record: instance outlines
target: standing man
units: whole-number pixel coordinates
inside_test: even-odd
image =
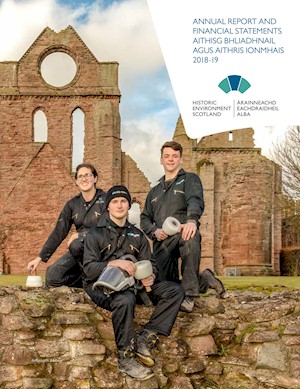
[[[97,171],[92,164],[84,163],[77,166],[75,174],[75,182],[81,192],[66,203],[60,214],[55,227],[47,240],[38,256],[27,264],[27,269],[33,274],[41,262],[47,262],[59,246],[67,236],[73,224],[75,225],[76,232],[72,234],[67,242],[68,252],[65,254],[46,270],[46,286],[57,287],[64,285],[76,287],[82,287],[82,268],[84,241],[88,230],[92,227],[96,225],[105,208],[105,191],[96,188],[96,184],[98,177]]]
[[[155,364],[150,348],[158,342],[158,334],[166,336],[170,334],[181,304],[184,298],[184,291],[181,285],[170,281],[156,282],[157,269],[151,253],[150,245],[144,233],[127,220],[132,197],[125,186],[120,185],[112,187],[107,193],[106,205],[109,214],[102,218],[98,225],[90,230],[87,235],[84,250],[83,273],[84,287],[86,291],[97,305],[112,312],[112,320],[119,359],[118,366],[119,370],[138,380],[145,380],[150,378],[154,375],[150,367]],[[149,321],[140,334],[136,337],[134,322],[134,314],[135,306],[140,297],[136,292],[133,286],[129,285],[121,290],[106,294],[102,288],[95,288],[94,284],[105,269],[105,274],[110,269],[115,274],[116,268],[120,269],[128,275],[133,276],[136,269],[135,263],[129,259],[134,256],[137,261],[148,260],[152,261],[153,274],[141,281],[144,287],[152,287],[149,296],[156,307]],[[139,359],[146,367],[139,363],[135,356]]]
[[[181,168],[183,147],[175,141],[165,142],[161,149],[161,165],[163,166],[165,175],[160,179],[158,185],[151,189],[147,197],[144,209],[141,215],[141,227],[149,238],[153,240],[153,253],[158,267],[160,279],[179,282],[178,260],[181,256],[182,263],[181,267],[182,283],[186,296],[181,306],[181,311],[192,312],[194,305],[194,297],[207,291],[209,287],[216,289],[220,296],[225,292],[222,282],[214,277],[213,273],[208,269],[199,275],[201,251],[201,236],[199,232],[199,220],[204,210],[203,190],[200,178],[195,173],[187,173]],[[170,216],[175,217],[181,224],[178,233],[169,237],[162,229],[162,225],[165,219]]]

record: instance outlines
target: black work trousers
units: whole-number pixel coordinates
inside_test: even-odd
[[[153,243],[153,254],[155,258],[158,269],[159,280],[168,280],[176,282],[181,282],[187,296],[199,296],[199,275],[201,252],[201,236],[198,230],[196,233],[194,237],[188,240],[183,240],[181,233],[170,236],[162,241],[155,240]],[[181,281],[180,278],[178,266],[178,261],[181,256]]]
[[[72,287],[82,288],[82,272],[81,267],[78,261],[74,258],[70,252],[67,252],[54,263],[47,268],[45,276],[45,283],[47,287],[59,287],[64,285]]]
[[[120,292],[115,292],[108,296],[103,293],[101,289],[93,290],[91,284],[86,287],[86,291],[95,303],[99,306],[112,312],[112,320],[115,336],[115,340],[118,350],[123,350],[130,349],[136,336],[134,322],[134,313],[138,298],[134,291],[130,289]],[[179,284],[167,281],[154,283],[151,288],[151,292],[149,292],[149,296],[155,306],[153,313],[149,321],[143,328],[163,335],[169,335],[176,319],[180,306],[185,296],[182,286]]]
[[[51,287],[57,287],[65,285],[71,287],[75,287],[82,288],[82,266],[83,258],[84,242],[78,239],[72,241],[69,247],[69,251],[61,257],[53,264],[47,268],[46,272],[45,279],[46,286]]]

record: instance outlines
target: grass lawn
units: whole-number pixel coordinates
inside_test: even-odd
[[[25,286],[26,284],[27,275],[0,275],[0,286]],[[44,276],[42,276],[42,277],[44,281]]]
[[[279,290],[286,287],[292,289],[300,289],[300,276],[296,277],[286,277],[274,276],[264,277],[256,276],[258,277],[238,276],[229,276],[227,277],[219,277],[225,285],[226,289],[231,290],[243,290],[248,289],[260,291],[261,290]],[[27,275],[0,275],[0,286],[4,286],[15,285],[25,286],[26,282]],[[44,279],[44,276],[41,277]]]
[[[300,276],[288,277],[282,276],[270,276],[266,277],[258,276],[254,277],[248,276],[230,276],[226,277],[219,277],[222,281],[228,290],[242,290],[252,288],[250,289],[265,290],[276,290],[285,288],[294,289],[300,289]]]

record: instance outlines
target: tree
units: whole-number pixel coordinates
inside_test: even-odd
[[[276,163],[280,165],[282,169],[282,187],[283,193],[281,206],[283,219],[282,229],[283,241],[283,247],[288,246],[300,246],[300,126],[289,126],[283,138],[279,140],[273,146],[272,156]]]
[[[289,197],[293,199],[300,199],[300,126],[290,126],[287,130],[284,137],[282,139],[278,140],[276,144],[274,144],[272,155],[274,159],[282,168],[282,188],[284,193]]]

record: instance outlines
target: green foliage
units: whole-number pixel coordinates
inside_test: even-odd
[[[268,294],[272,292],[277,291],[283,290],[287,288],[290,289],[300,289],[300,277],[265,276],[231,276],[225,277],[223,276],[219,277],[224,284],[227,290],[239,290],[244,291],[249,290],[255,292],[260,292]],[[26,284],[27,275],[0,275],[0,286],[25,286]],[[45,276],[42,276],[43,281]],[[205,296],[206,294],[202,295]]]
[[[300,277],[268,276],[230,276],[226,277],[219,277],[225,285],[226,289],[231,290],[244,290],[267,291],[271,292],[286,289],[284,288],[293,289],[300,288]]]
[[[217,353],[218,356],[226,356],[228,354],[229,350],[229,346],[221,344],[221,345],[218,346]]]
[[[242,344],[244,337],[247,334],[251,334],[255,331],[256,325],[257,324],[252,323],[243,329],[240,334],[236,337],[235,342],[240,345]]]
[[[299,249],[294,249],[296,250],[282,250],[280,254],[280,267],[281,273],[287,276],[299,276],[300,274],[300,253]]]

